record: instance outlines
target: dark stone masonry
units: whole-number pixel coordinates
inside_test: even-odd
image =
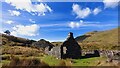
[[[77,59],[81,57],[81,49],[80,45],[76,42],[73,36],[73,33],[70,32],[67,39],[65,40],[67,41],[64,41],[60,48],[61,50],[61,58],[63,59],[68,58]]]
[[[45,49],[45,52],[49,55],[53,55],[59,58],[64,59],[69,58],[76,59],[81,58],[81,49],[80,45],[76,42],[73,36],[73,34],[74,33],[70,32],[66,40],[66,42],[65,40],[61,46],[54,47],[50,50],[52,51],[48,51],[48,48]]]

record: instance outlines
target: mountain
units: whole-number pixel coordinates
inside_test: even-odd
[[[103,31],[97,31],[89,32],[81,36],[79,36],[75,38],[77,42],[81,43],[85,43],[93,45],[102,46],[106,46],[106,48],[109,48],[110,47],[114,49],[114,48],[118,48],[118,46],[120,50],[120,47],[118,43],[120,43],[120,41],[118,37],[120,37],[118,35],[120,31],[120,28],[116,28],[114,29]]]

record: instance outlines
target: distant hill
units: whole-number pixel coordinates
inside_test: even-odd
[[[101,42],[99,41],[104,42],[116,42],[117,44],[118,40],[118,28],[115,29],[103,31],[97,31],[89,32],[81,36],[79,36],[75,38],[77,40],[75,41],[82,42],[84,41],[89,42]],[[120,29],[120,28],[119,27],[119,29]]]
[[[13,35],[0,34],[0,36],[2,39],[2,45],[6,45],[15,46],[28,46],[32,44],[33,42],[37,42],[35,40],[31,40],[23,38],[12,36]]]
[[[63,42],[51,42],[54,46],[58,46],[62,45]]]
[[[40,39],[39,41],[32,43],[32,46],[41,47],[43,48],[50,47],[50,50],[54,45],[50,43],[50,42],[43,39]]]
[[[0,34],[0,36],[2,39],[1,43],[2,41],[2,45],[16,46],[28,46],[37,47],[44,48],[48,46],[50,47],[54,47],[53,46],[50,42],[43,39],[39,40],[40,41],[31,40],[23,38],[12,36],[13,35]]]
[[[114,48],[118,48],[118,46],[120,50],[120,48],[118,44],[119,42],[120,44],[120,40],[118,40],[119,35],[118,37],[118,35],[120,31],[120,28],[115,28],[115,29],[103,31],[97,31],[89,32],[81,36],[79,36],[75,38],[77,42],[81,43],[85,43],[93,45],[102,46],[110,47],[114,49]]]

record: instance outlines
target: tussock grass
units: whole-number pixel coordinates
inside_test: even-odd
[[[2,46],[2,54],[8,54],[21,55],[28,57],[31,56],[39,56],[41,52],[41,56],[44,52],[42,50],[34,48],[29,47],[15,46]]]
[[[9,68],[10,67],[15,68],[16,66],[20,67],[24,66],[22,67],[26,66],[27,68],[31,68],[32,66],[39,67],[45,67],[43,66],[48,67],[50,66],[39,59],[36,58],[28,59],[25,58],[21,59],[18,57],[14,57],[13,55],[12,59],[9,64],[1,66],[3,67],[1,68]]]

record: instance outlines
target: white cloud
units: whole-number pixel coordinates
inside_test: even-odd
[[[83,23],[83,20],[81,20],[77,22],[70,22],[68,25],[69,27],[73,29],[73,28],[77,28],[82,27],[80,28],[87,27],[105,27],[116,26],[118,24],[101,24],[97,22],[86,22],[84,21]]]
[[[77,15],[77,18],[84,18],[90,15],[91,13],[91,11],[88,7],[83,9],[77,4],[73,4],[72,8],[74,13]]]
[[[13,35],[18,35],[31,36],[36,36],[37,34],[38,29],[39,31],[39,26],[36,24],[32,24],[34,25],[25,25],[27,26],[21,25],[17,25],[13,27],[13,31],[10,33]]]
[[[80,23],[83,23],[83,20],[80,20]]]
[[[11,10],[7,10],[10,12],[11,16],[19,16],[21,13],[19,11]]]
[[[91,14],[92,14],[96,15],[102,11],[100,8],[96,8],[93,10],[89,9],[91,8],[85,7],[87,8],[82,8],[81,6],[77,4],[73,4],[72,9],[73,13],[77,15],[76,19],[77,18],[85,18],[89,16]]]
[[[42,3],[33,5],[31,1],[32,0],[5,0],[5,2],[10,4],[16,8],[17,9],[29,12],[30,13],[33,15],[39,15],[37,16],[44,15],[45,15],[46,12],[52,12],[52,10],[48,5],[44,3],[45,4]]]
[[[93,10],[93,14],[96,15],[103,10],[99,9],[101,8],[96,8]]]
[[[14,22],[10,20],[3,23],[9,24],[13,24]]]
[[[118,3],[120,0],[103,0],[103,1],[105,8],[114,8],[119,5],[118,4]]]
[[[71,22],[67,25],[69,25],[69,27],[74,28],[78,28],[83,25],[83,21],[81,19],[80,22]]]
[[[31,19],[29,19],[30,22],[35,23],[35,21]]]

